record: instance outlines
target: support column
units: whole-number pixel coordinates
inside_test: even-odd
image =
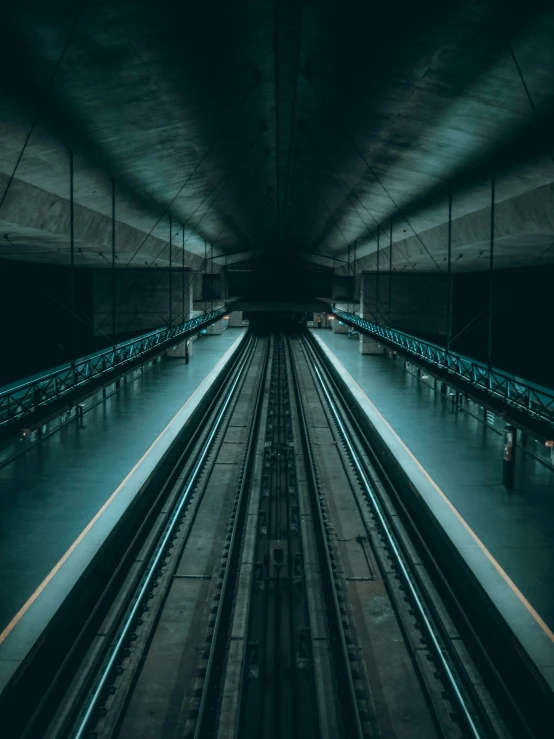
[[[340,321],[336,316],[332,322],[332,327],[333,333],[346,334],[348,333],[348,326]]]
[[[490,229],[490,242],[489,265],[489,295],[488,318],[488,358],[489,380],[489,390],[492,386],[491,384],[492,380],[491,376],[493,353],[493,307],[494,295],[493,291],[494,285],[494,258],[495,214],[495,173],[493,169],[491,180],[491,206]]]
[[[389,282],[388,305],[388,324],[390,328],[392,321],[392,264],[393,242],[393,218],[391,215],[390,222],[390,234],[389,257]]]
[[[452,317],[451,316],[452,305],[451,292],[452,285],[451,274],[451,257],[452,235],[452,192],[449,190],[448,205],[448,230],[447,253],[447,290],[446,313],[446,355],[450,352]]]
[[[365,355],[374,354],[384,354],[385,348],[374,339],[366,335],[360,334],[359,337],[359,347],[360,353]]]
[[[172,291],[173,287],[172,280],[172,217],[173,216],[169,215],[169,288],[168,292],[169,298],[169,328],[173,327],[172,326],[172,311],[173,307],[172,302]]]
[[[330,328],[330,323],[329,318],[327,313],[323,312],[313,312],[313,320],[314,328]]]
[[[75,262],[74,215],[74,155],[73,151],[69,151],[69,165],[70,187],[70,299],[71,321],[71,338],[70,343],[71,347],[70,351],[72,364],[76,359],[76,338],[75,305]]]
[[[228,324],[228,319],[221,318],[214,323],[206,329],[206,335],[219,335],[227,328]]]
[[[182,258],[181,281],[181,289],[182,311],[181,322],[186,322],[188,313],[185,310],[185,232],[184,225],[182,224]]]
[[[186,364],[188,364],[190,355],[192,351],[191,343],[191,339],[189,338],[183,340],[179,343],[167,350],[166,357],[175,358],[184,358]]]
[[[111,331],[114,350],[114,353],[117,342],[116,337],[116,274],[115,270],[116,254],[115,215],[115,179],[112,179],[112,239],[111,280],[112,322]]]
[[[243,323],[243,311],[232,311],[229,316],[229,327],[242,327]]]
[[[382,323],[379,319],[380,314],[379,299],[379,279],[380,257],[380,230],[378,224],[377,229],[377,241],[376,264],[376,287],[375,308],[374,312],[375,318],[375,322],[380,325]],[[363,284],[363,275],[362,277],[362,286]]]

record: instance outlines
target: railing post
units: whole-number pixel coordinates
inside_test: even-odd
[[[377,241],[376,264],[376,306],[375,313],[374,317],[376,322],[381,323],[379,319],[380,314],[379,307],[379,281],[380,241],[380,229],[378,224],[377,227]]]
[[[116,227],[115,212],[115,179],[112,178],[112,258],[111,263],[112,311],[112,340],[114,352],[115,352],[116,343],[116,273],[115,269],[116,255],[116,238],[115,231]]]
[[[182,223],[182,264],[181,277],[182,299],[182,323],[186,322],[185,321],[185,233],[184,226]]]
[[[74,272],[75,263],[74,250],[75,245],[74,234],[74,153],[70,149],[69,154],[70,200],[70,254],[70,299],[71,321],[71,338],[70,342],[71,350],[71,362],[75,362],[76,351],[75,340],[76,342],[75,319],[75,295]]]
[[[446,330],[446,359],[447,361],[450,348],[451,336],[451,262],[452,229],[452,193],[449,189],[448,204],[448,233],[447,256],[448,263],[447,270],[447,295],[446,318],[447,323]]]
[[[171,329],[172,323],[172,217],[170,213],[169,218],[169,324],[168,322],[169,329]]]
[[[493,320],[493,296],[494,274],[494,238],[495,216],[495,174],[494,167],[491,176],[491,207],[490,230],[490,243],[489,266],[489,300],[488,323],[488,360],[489,382],[489,389],[491,389],[492,376],[492,342]]]
[[[389,320],[389,328],[392,323],[392,261],[393,239],[393,218],[391,215],[390,222],[390,238],[389,261],[389,294],[388,298],[389,302],[388,308]]]

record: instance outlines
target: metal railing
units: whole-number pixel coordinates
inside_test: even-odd
[[[130,340],[125,341],[107,349],[55,368],[44,373],[0,390],[0,430],[5,429],[11,424],[39,411],[71,394],[86,390],[87,385],[91,384],[109,373],[113,375],[123,373],[126,367],[140,363],[140,359],[157,354],[156,349],[160,351],[210,325],[226,313],[223,308],[193,318],[175,327],[160,329]]]
[[[550,424],[554,432],[554,391],[493,367],[489,368],[486,364],[457,353],[389,327],[379,325],[353,314],[338,309],[332,312],[341,320],[360,329],[377,340],[381,339],[388,345],[399,350],[404,354],[441,370],[443,374],[457,378],[481,393],[500,401],[509,408],[514,409],[534,419]]]

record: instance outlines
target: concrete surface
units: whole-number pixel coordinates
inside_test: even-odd
[[[352,351],[343,337],[320,331],[313,334],[349,388],[354,398],[452,543],[491,599],[519,642],[550,687],[554,687],[554,614],[552,597],[554,502],[551,494],[554,473],[531,459],[520,466],[515,493],[508,493],[498,483],[497,470],[501,452],[498,436],[466,414],[448,412],[449,403],[438,394],[435,399],[429,397],[430,388],[417,385],[417,379],[404,371],[401,363],[384,356],[364,357]],[[549,480],[551,489],[540,489]]]
[[[40,584],[79,534],[122,482],[179,410],[209,374],[224,354],[245,333],[240,329],[230,329],[220,336],[200,337],[194,344],[194,356],[188,365],[181,359],[165,359],[103,403],[85,414],[83,425],[73,424],[63,429],[0,470],[0,632]]]
[[[455,410],[449,400],[405,370],[401,359],[393,360],[387,355],[362,356],[357,349],[356,343],[342,335],[336,335],[327,330],[313,332],[337,357],[392,428],[448,498],[548,625],[554,632],[554,471],[519,449],[514,491],[507,491],[502,484],[503,437],[463,410]]]
[[[355,259],[375,253],[377,227],[386,236],[393,216],[394,268],[440,272],[446,252],[447,191],[453,189],[455,270],[484,268],[488,233],[491,157],[496,156],[498,215],[498,268],[553,260],[552,185],[554,178],[550,139],[554,83],[554,10],[534,2],[509,7],[492,0],[477,4],[445,4],[431,0],[422,7],[406,2],[392,4],[324,3],[316,9],[300,3],[279,3],[275,8],[249,0],[237,8],[222,2],[183,7],[165,0],[160,3],[100,3],[81,13],[56,1],[38,9],[18,8],[7,18],[2,53],[3,84],[0,169],[0,223],[7,236],[1,252],[5,258],[66,263],[68,232],[69,147],[75,152],[77,264],[98,266],[105,262],[111,234],[111,178],[116,179],[119,258],[140,267],[167,242],[167,213],[173,214],[175,230],[185,227],[187,252],[201,261],[207,241],[214,249],[214,265],[245,263],[260,254],[287,262],[306,259],[345,272],[347,253],[357,241]],[[183,45],[180,29],[186,26],[210,31],[210,54],[206,56],[202,33]],[[367,45],[367,29],[377,23],[381,32]],[[173,248],[179,249],[180,236],[172,233]],[[168,249],[157,264],[168,266]],[[371,257],[358,266],[373,269]]]
[[[170,275],[168,269],[150,270],[137,269],[126,271],[116,272],[115,289],[116,333],[135,332],[140,333],[169,325],[170,300],[169,295]],[[94,270],[94,328],[96,336],[103,333],[112,334],[112,272],[107,270]],[[178,268],[171,271],[171,317],[172,325],[176,325],[192,317],[193,301],[193,281],[196,277],[189,269],[184,273]]]

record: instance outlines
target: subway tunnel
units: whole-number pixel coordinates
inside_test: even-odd
[[[494,739],[550,737],[554,702],[554,384],[550,349],[554,250],[554,11],[549,3],[453,2],[290,0],[184,3],[167,0],[25,0],[4,6],[0,72],[0,596],[0,721],[2,736],[27,738],[310,737]]]

